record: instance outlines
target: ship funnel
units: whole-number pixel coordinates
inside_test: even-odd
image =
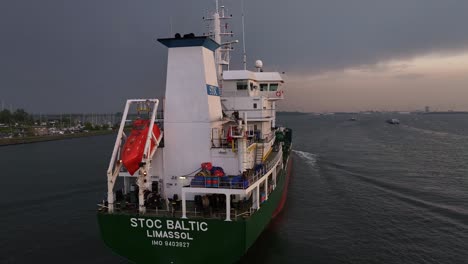
[[[211,130],[223,117],[218,83],[214,57],[214,52],[220,45],[207,36],[199,37],[192,34],[186,34],[182,37],[157,40],[168,47],[168,56],[165,101],[164,124],[165,137],[164,158],[164,176],[166,188],[166,194],[169,198],[174,194],[180,194],[183,184],[177,176],[185,175],[189,172],[199,167],[201,162],[211,160]]]
[[[220,45],[210,38],[206,36],[196,36],[192,33],[181,36],[178,32],[175,38],[159,39],[157,40],[169,48],[168,54],[167,77],[166,81],[165,122],[207,122],[221,120],[222,114],[220,99],[220,92],[218,84],[214,59],[214,52]]]

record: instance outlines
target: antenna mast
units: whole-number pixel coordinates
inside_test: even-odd
[[[216,9],[214,13],[209,17],[203,19],[210,22],[208,37],[209,36],[214,40],[222,46],[215,51],[215,63],[216,63],[218,82],[222,88],[222,73],[225,67],[229,71],[230,57],[230,53],[233,49],[232,44],[240,42],[238,40],[228,41],[223,40],[224,37],[233,37],[233,31],[228,32],[228,23],[224,21],[232,18],[232,15],[228,16],[225,16],[225,6],[219,6],[218,0],[216,0]]]
[[[242,31],[243,49],[243,62],[244,70],[246,70],[246,54],[245,37],[245,23],[244,6],[244,0],[241,1],[242,17]]]

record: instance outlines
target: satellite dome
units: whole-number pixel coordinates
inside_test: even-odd
[[[260,60],[256,60],[255,63],[255,67],[258,68],[262,68],[263,66],[263,62]]]

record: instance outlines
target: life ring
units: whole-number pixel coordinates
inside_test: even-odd
[[[277,97],[281,97],[282,93],[281,91],[277,91],[276,94]]]

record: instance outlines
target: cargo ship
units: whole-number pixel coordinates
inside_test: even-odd
[[[284,98],[285,85],[281,73],[264,71],[262,61],[256,61],[254,70],[247,70],[244,62],[244,70],[229,70],[230,52],[235,41],[223,41],[224,36],[230,36],[224,21],[230,17],[224,15],[224,8],[216,5],[216,10],[206,20],[211,24],[211,30],[206,36],[183,35],[177,34],[172,38],[157,39],[168,48],[167,77],[164,99],[131,99],[126,102],[107,172],[107,199],[98,204],[97,217],[101,235],[105,244],[114,252],[135,263],[200,264],[217,263],[234,263],[240,260],[275,216],[280,213],[285,203],[292,165],[291,153],[292,145],[292,130],[276,124],[276,103]]]

